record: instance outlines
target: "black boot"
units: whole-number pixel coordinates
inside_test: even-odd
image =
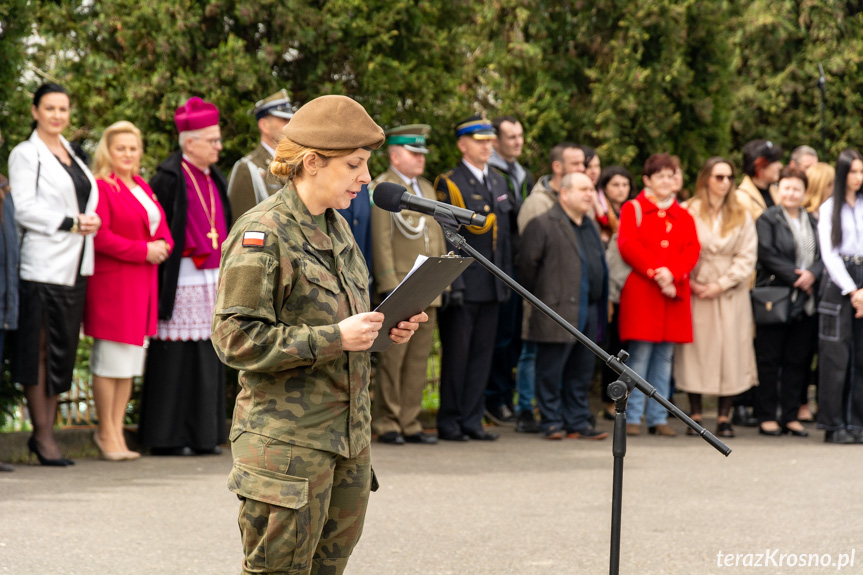
[[[752,415],[750,408],[742,405],[734,406],[732,413],[732,424],[744,427],[755,427],[759,425],[758,419]]]

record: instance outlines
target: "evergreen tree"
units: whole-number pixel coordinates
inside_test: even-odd
[[[818,64],[822,62],[826,75],[826,156],[821,160],[832,163],[843,148],[863,146],[863,131],[859,119],[863,104],[863,16],[859,3],[837,0],[757,0],[749,4],[741,20],[736,67],[739,79],[739,89],[735,97],[733,132],[734,145],[739,150],[747,140],[762,137],[776,141],[788,151],[803,143],[821,149],[820,111],[821,97],[817,84],[819,75]]]
[[[24,40],[30,32],[32,22],[27,0],[5,0],[0,5],[0,115],[0,130],[6,142],[0,150],[0,173],[8,174],[7,161],[10,150],[29,133],[30,115],[28,111],[29,98],[21,84],[26,52],[24,44]]]

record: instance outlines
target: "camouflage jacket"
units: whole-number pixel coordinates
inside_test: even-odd
[[[353,457],[370,444],[369,353],[342,351],[338,322],[352,315],[369,311],[367,266],[345,220],[332,208],[326,211],[329,234],[323,234],[291,183],[238,219],[224,244],[211,341],[224,364],[239,370],[240,391],[235,406],[231,436],[232,441],[245,430],[297,445]]]

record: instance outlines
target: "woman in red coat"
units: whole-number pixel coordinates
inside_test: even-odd
[[[95,270],[88,285],[84,321],[84,333],[95,338],[90,363],[99,428],[93,438],[106,460],[136,459],[141,455],[130,451],[125,442],[122,425],[132,388],[132,378],[143,374],[145,339],[157,331],[157,265],[166,259],[173,246],[163,211],[151,189],[138,173],[142,151],[141,133],[132,123],[123,121],[109,126],[102,137],[94,158],[94,170],[100,195],[96,212],[102,219],[102,227],[95,239]]]
[[[692,343],[692,327],[689,276],[699,257],[700,247],[693,218],[675,201],[674,190],[676,165],[669,154],[654,154],[647,159],[643,171],[643,178],[646,188],[633,200],[623,205],[618,234],[618,246],[623,260],[633,268],[622,289],[620,303],[619,331],[621,340],[627,342],[630,355],[628,365],[657,389],[658,393],[667,398],[669,394],[674,343]],[[675,432],[667,425],[667,411],[654,400],[645,404],[646,396],[636,389],[629,397],[627,411],[634,423],[627,425],[627,435],[637,435],[640,431],[640,421],[646,409],[647,428],[651,434],[674,436]]]

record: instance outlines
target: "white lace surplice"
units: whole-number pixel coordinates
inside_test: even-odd
[[[218,276],[219,269],[198,269],[191,258],[182,258],[180,267],[173,314],[169,321],[159,320],[156,339],[172,341],[197,341],[210,339],[212,330],[212,320],[215,307]]]

